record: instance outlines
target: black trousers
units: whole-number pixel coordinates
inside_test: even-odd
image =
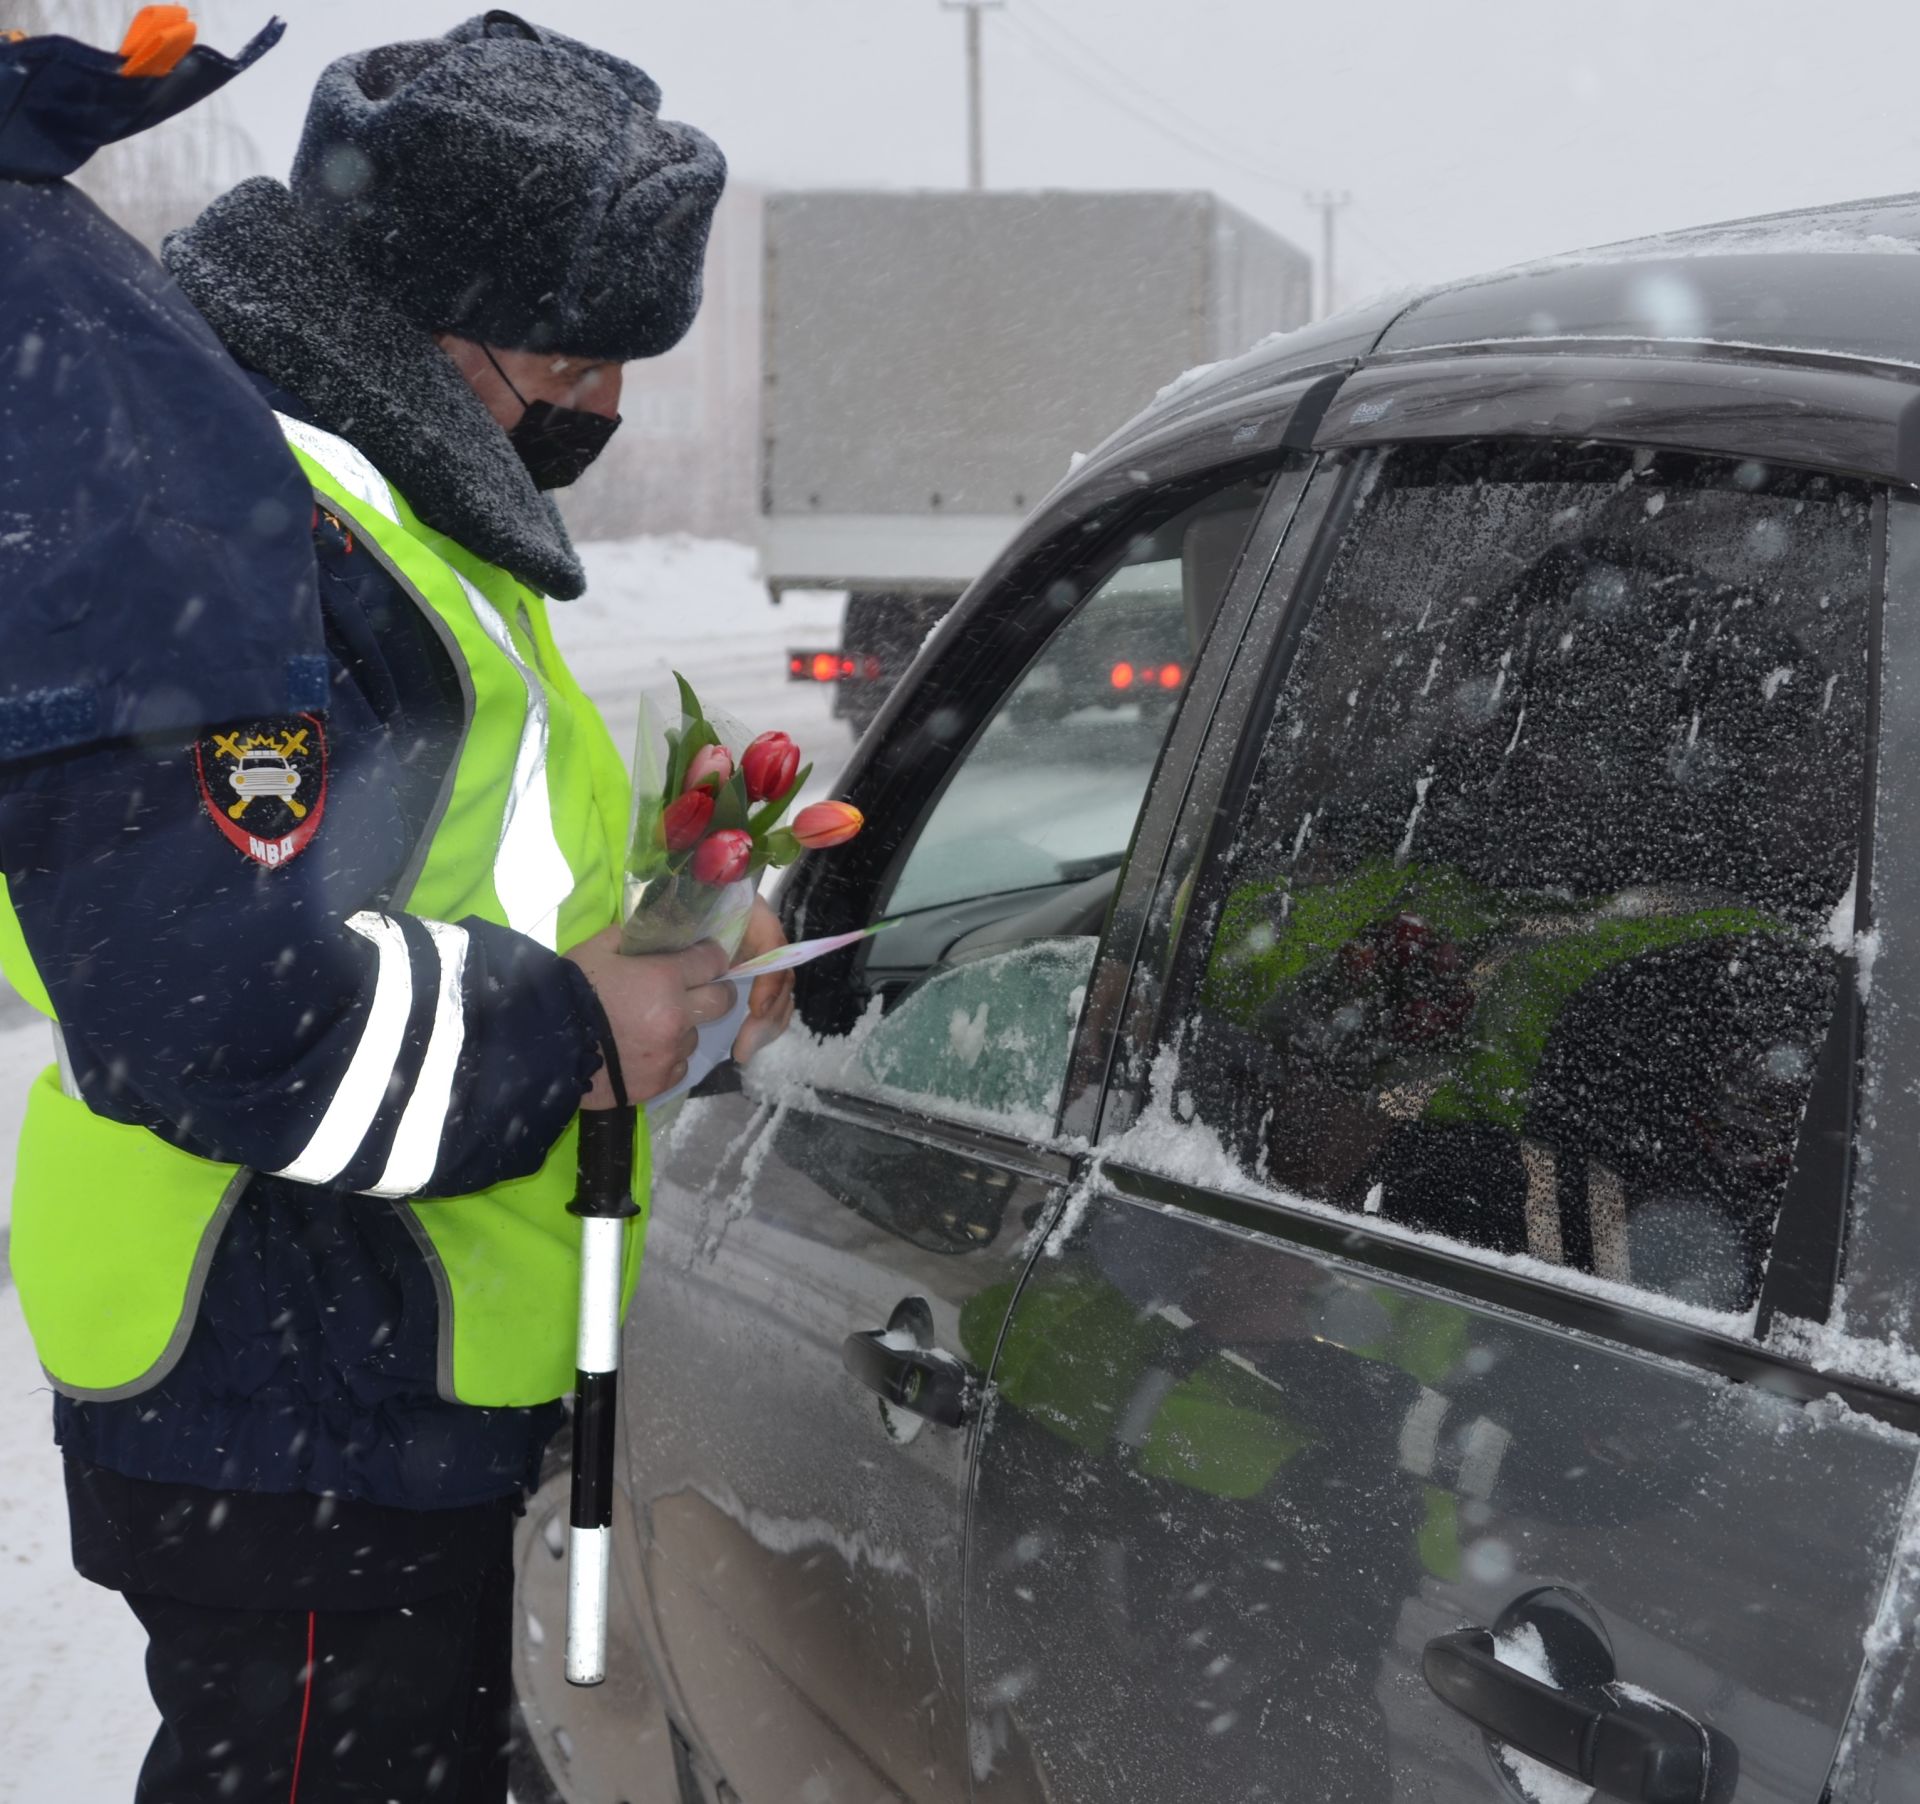
[[[511,1720],[512,1506],[428,1515],[140,1484],[70,1463],[68,1475],[76,1561],[83,1573],[120,1589],[148,1635],[147,1677],[162,1722],[139,1776],[138,1804],[506,1804]],[[307,1527],[317,1514],[326,1520],[319,1540]]]

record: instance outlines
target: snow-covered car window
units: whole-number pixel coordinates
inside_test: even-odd
[[[1301,629],[1214,903],[1196,1012],[1178,1049],[1181,1114],[1201,1117],[1260,1182],[1304,1200],[1663,1293],[1709,1309],[1739,1313],[1755,1300],[1852,926],[1866,711],[1870,498],[1864,487],[1786,470],[1603,448],[1476,446],[1396,451],[1381,461]]]
[[[1070,589],[1061,624],[1007,692],[928,814],[883,912],[912,919],[877,954],[917,943],[924,958],[863,1047],[848,1080],[928,1110],[1029,1138],[1050,1132],[1102,923],[1158,754],[1270,476],[1228,486],[1136,535],[1077,603]]]
[[[876,1025],[862,1042],[848,1087],[911,1099],[937,1113],[1031,1140],[1051,1134],[1098,940],[1085,937],[1040,940],[936,969]]]

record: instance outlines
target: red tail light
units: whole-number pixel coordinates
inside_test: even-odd
[[[807,648],[790,648],[786,654],[789,679],[793,681],[828,683],[847,681],[882,682],[885,674],[881,660],[873,654],[852,654],[834,650],[818,650]]]
[[[1163,689],[1171,690],[1179,687],[1183,678],[1182,668],[1177,664],[1170,663],[1160,669],[1158,681]]]
[[[1122,690],[1129,689],[1135,681],[1136,673],[1134,666],[1128,662],[1122,661],[1113,665],[1110,675],[1111,684],[1115,689]]]

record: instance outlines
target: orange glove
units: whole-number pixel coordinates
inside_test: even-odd
[[[123,59],[122,76],[155,77],[167,75],[194,44],[198,31],[184,4],[156,4],[144,6],[131,22],[119,51]]]

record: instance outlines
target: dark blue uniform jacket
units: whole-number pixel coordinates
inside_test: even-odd
[[[157,262],[64,179],[98,147],[168,118],[229,80],[279,37],[275,25],[233,60],[198,46],[165,78],[122,78],[118,57],[56,36],[0,45],[0,647],[0,760],[134,732],[175,730],[252,711],[324,706],[326,675],[302,475],[242,374]]]

